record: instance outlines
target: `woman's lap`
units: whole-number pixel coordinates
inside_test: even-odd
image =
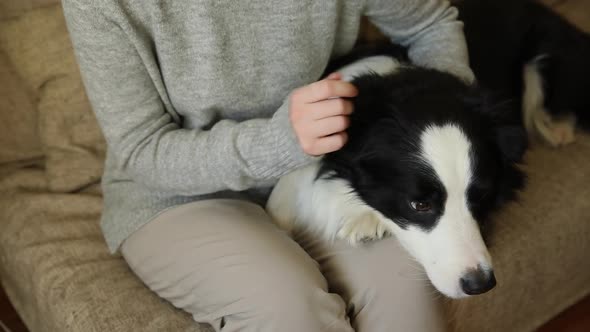
[[[268,215],[257,205],[239,200],[209,200],[190,203],[165,211],[126,240],[122,247],[123,255],[132,269],[146,285],[161,297],[192,314],[196,321],[210,323],[218,330],[224,325],[223,331],[354,331],[369,332],[396,329],[403,331],[443,331],[442,316],[434,299],[435,295],[416,267],[394,239],[387,239],[359,248],[351,248],[342,243],[327,245],[310,237],[301,236],[297,239],[306,250],[273,225]],[[347,312],[353,319],[349,323]]]

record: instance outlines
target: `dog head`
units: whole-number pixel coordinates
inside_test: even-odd
[[[492,107],[479,92],[451,75],[431,70],[415,68],[403,68],[390,75],[364,75],[352,81],[360,90],[354,101],[355,107],[349,130],[349,141],[343,149],[327,156],[324,161],[337,176],[346,179],[362,200],[394,224],[394,232],[401,243],[424,267],[434,286],[448,296],[456,298],[485,292],[495,285],[492,262],[480,231],[480,225],[496,210],[506,202],[515,198],[515,192],[524,185],[524,175],[516,166],[523,156],[526,146],[526,136],[523,129],[504,120],[503,106]]]

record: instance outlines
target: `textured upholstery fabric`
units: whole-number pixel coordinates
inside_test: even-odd
[[[3,191],[18,184],[19,188],[8,197],[0,198],[0,241],[2,245],[0,251],[0,271],[6,290],[14,305],[31,331],[48,332],[78,331],[82,332],[175,331],[198,332],[203,330],[187,315],[156,297],[133,275],[120,257],[109,255],[97,223],[101,208],[101,199],[94,189],[84,193],[68,194],[48,193],[43,185],[44,171],[37,169],[23,169],[4,179],[0,185]]]
[[[0,164],[4,164],[18,162],[29,162],[42,157],[41,145],[37,132],[37,117],[36,110],[32,101],[31,94],[15,71],[8,58],[4,52],[0,49],[0,90]]]
[[[105,149],[104,141],[86,97],[60,7],[54,5],[30,11],[16,18],[5,20],[0,26],[0,42],[9,59],[29,90],[33,92],[37,102],[38,118],[38,131],[45,156],[45,163],[49,190],[57,192],[69,192],[99,181],[101,176]]]
[[[31,1],[11,0],[0,3],[0,12],[11,6],[21,11],[0,22],[0,102],[0,278],[10,298],[32,332],[95,331],[212,331],[207,327],[195,324],[190,317],[152,294],[131,272],[120,257],[109,255],[98,225],[102,201],[97,183],[101,168],[104,143],[88,107],[73,60],[59,5],[30,9]],[[531,331],[590,292],[590,265],[586,262],[590,248],[590,135],[580,135],[576,143],[561,149],[535,147],[526,157],[529,183],[520,203],[514,204],[497,216],[491,236],[491,247],[499,286],[486,295],[460,301],[445,301],[456,331]],[[566,13],[573,12],[572,21],[590,26],[590,12],[575,8],[588,8],[589,0],[560,1],[557,9]],[[47,165],[41,162],[47,153]]]
[[[0,2],[0,19],[14,17],[22,14],[29,10],[40,7],[47,6],[55,4],[60,3],[60,0],[4,0]]]

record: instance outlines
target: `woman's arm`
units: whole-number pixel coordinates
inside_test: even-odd
[[[458,12],[456,8],[450,6],[449,1],[435,0],[368,0],[365,13],[378,28],[395,43],[408,47],[411,60],[416,64],[449,72],[458,76],[471,83],[474,79],[474,75],[469,66],[467,47],[463,31],[463,23],[457,20]]]
[[[221,120],[208,130],[181,129],[166,110],[150,75],[159,74],[148,71],[140,55],[120,25],[98,8],[102,1],[64,0],[63,5],[67,22],[88,95],[112,153],[116,156],[117,161],[134,180],[155,189],[168,191],[180,194],[204,194],[226,189],[244,190],[261,181],[273,180],[312,159],[302,150],[289,120],[289,106],[287,102],[277,110],[272,118],[251,120],[238,123],[230,120]]]

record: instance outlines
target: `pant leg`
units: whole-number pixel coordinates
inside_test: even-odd
[[[441,295],[431,286],[421,266],[410,257],[394,237],[388,238],[354,248],[343,241],[327,244],[303,233],[296,238],[306,251],[319,262],[322,271],[330,286],[330,290],[341,295],[347,304],[352,325],[356,332],[444,332],[447,328],[447,323],[440,305]]]
[[[150,289],[176,306],[192,314],[195,321],[211,323],[217,331],[296,332],[332,331],[337,332],[352,332],[345,310],[345,304],[340,296],[328,292],[327,282],[320,272],[317,263],[296,243],[273,225],[262,208],[251,203],[235,200],[211,200],[186,204],[164,212],[127,239],[122,246],[122,253],[131,268]]]

